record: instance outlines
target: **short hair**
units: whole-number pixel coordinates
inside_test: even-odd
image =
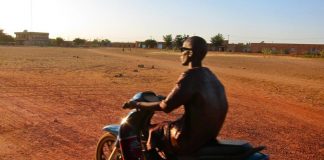
[[[197,61],[202,61],[206,55],[207,53],[207,44],[205,40],[201,37],[197,36],[191,36],[193,37],[189,37],[185,40],[190,42],[192,46],[192,50],[193,54],[192,56],[192,60]]]

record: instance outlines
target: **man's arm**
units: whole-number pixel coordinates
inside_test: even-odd
[[[162,102],[137,102],[137,104],[135,104],[139,107],[138,108],[145,110],[160,111],[162,110],[160,106],[160,103]]]
[[[160,103],[162,102],[142,102],[130,101],[124,104],[124,108],[131,108],[129,109],[137,108],[145,110],[157,111],[161,111],[162,110],[160,106]]]
[[[126,103],[125,102],[124,108],[129,108],[131,109],[136,108],[145,109],[143,110],[162,111],[168,113],[179,107],[184,104],[189,100],[193,93],[192,86],[192,76],[189,76],[187,72],[184,72],[180,77],[176,85],[166,98],[167,99],[157,102],[142,102],[130,101]]]

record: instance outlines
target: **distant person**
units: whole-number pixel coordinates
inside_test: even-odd
[[[194,36],[186,39],[181,50],[181,64],[189,67],[185,72],[181,74],[175,86],[166,98],[166,99],[160,102],[137,102],[131,101],[127,104],[132,108],[136,108],[167,112],[168,113],[181,106],[184,106],[185,111],[182,117],[175,121],[170,121],[152,125],[150,129],[149,139],[147,143],[147,148],[153,153],[156,149],[164,151],[165,154],[172,155],[172,154],[183,155],[189,154],[196,151],[208,142],[216,138],[220,131],[227,113],[228,107],[225,90],[222,84],[212,72],[207,68],[202,66],[202,62],[207,52],[207,43],[202,37]]]

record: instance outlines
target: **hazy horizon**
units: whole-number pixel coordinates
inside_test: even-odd
[[[324,23],[323,19],[324,11],[324,1],[318,0],[300,0],[296,1],[290,0],[281,1],[279,0],[267,1],[253,0],[241,1],[237,0],[221,1],[203,0],[205,1],[193,0],[181,0],[175,1],[167,0],[159,1],[139,0],[137,1],[125,0],[116,1],[112,0],[70,0],[66,1],[60,0],[0,0],[2,7],[0,11],[0,27],[4,32],[14,36],[14,32],[21,32],[25,30],[39,32],[46,32],[50,33],[50,38],[61,37],[68,41],[78,37],[90,40],[95,39],[103,39],[107,38],[115,42],[132,42],[152,38],[162,42],[162,35],[171,34],[174,36],[178,34],[198,35],[204,37],[208,42],[212,36],[219,33],[223,34],[224,38],[229,39],[230,43],[264,42],[269,43],[307,43],[324,44]]]

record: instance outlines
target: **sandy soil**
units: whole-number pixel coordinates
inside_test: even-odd
[[[121,119],[129,111],[121,109],[121,104],[132,96],[136,91],[152,90],[160,94],[167,94],[173,86],[180,73],[187,69],[179,64],[177,53],[154,50],[131,49],[124,52],[119,49],[47,48],[31,47],[0,47],[0,160],[57,159],[93,159],[98,138],[102,135],[101,129],[104,125],[112,123],[119,123]],[[229,139],[245,139],[256,145],[266,145],[268,149],[263,152],[270,154],[271,159],[324,159],[324,60],[276,56],[269,56],[209,53],[204,63],[216,74],[226,87],[230,107],[228,115],[222,131],[219,137]],[[181,109],[168,115],[160,113],[156,115],[155,121],[174,119],[182,113]],[[144,64],[145,68],[138,68],[138,64]]]

